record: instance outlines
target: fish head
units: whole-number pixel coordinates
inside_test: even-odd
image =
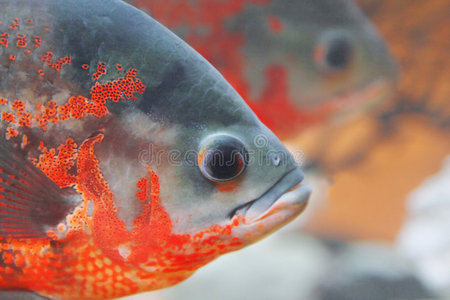
[[[168,209],[172,209],[176,232],[191,233],[200,232],[215,225],[225,226],[232,225],[232,233],[227,238],[239,238],[243,246],[260,239],[294,218],[305,209],[310,191],[309,186],[300,186],[304,176],[291,155],[273,134],[262,126],[236,124],[227,128],[201,131],[185,152],[187,161],[181,168],[172,170],[187,181],[180,182],[179,192],[166,195],[172,200]],[[189,159],[188,154],[195,154]],[[187,203],[186,199],[194,199]],[[289,192],[297,188],[294,192]]]
[[[128,226],[136,231],[136,219],[144,213],[145,206],[136,199],[136,182],[147,175],[149,166],[158,178],[158,200],[153,199],[148,203],[153,219],[140,227],[148,229],[149,234],[146,238],[154,241],[146,251],[146,260],[138,262],[140,267],[152,272],[171,273],[181,269],[191,271],[224,253],[240,249],[266,236],[298,216],[305,209],[311,190],[310,186],[302,183],[304,176],[297,161],[301,154],[295,159],[269,129],[259,121],[242,99],[216,71],[203,71],[203,81],[199,82],[195,75],[197,66],[189,64],[189,71],[182,76],[181,82],[193,81],[197,83],[197,91],[189,93],[192,85],[180,84],[166,96],[164,104],[147,106],[158,97],[156,89],[144,94],[137,106],[119,114],[113,125],[105,128],[103,141],[96,149],[101,170],[114,195],[119,216]],[[177,67],[177,75],[187,66],[180,63]],[[133,255],[127,251],[125,260],[132,262]],[[165,232],[162,236],[153,236],[154,232]]]
[[[264,237],[296,217],[305,209],[311,190],[310,186],[301,183],[304,176],[298,163],[280,141],[256,116],[242,98],[215,68],[196,52],[172,33],[143,14],[120,18],[117,22],[129,22],[141,26],[141,35],[129,42],[120,43],[121,53],[133,53],[134,49],[145,49],[139,66],[119,59],[123,68],[136,67],[139,78],[146,87],[145,92],[137,96],[136,102],[127,104],[111,102],[107,104],[110,115],[101,132],[102,140],[96,144],[95,151],[99,168],[112,193],[119,218],[133,236],[131,241],[117,243],[113,241],[108,247],[119,253],[124,261],[154,273],[174,274],[182,270],[189,273],[225,252],[237,250]],[[149,193],[143,198],[137,194],[143,195],[142,182]],[[162,34],[166,35],[163,42],[155,44]],[[120,28],[122,24],[114,24],[115,28]]]
[[[394,59],[390,54],[384,41],[370,21],[352,1],[324,1],[317,3],[310,1],[304,1],[312,6],[310,10],[302,8],[304,14],[310,13],[309,18],[303,14],[302,19],[309,20],[309,24],[297,24],[298,28],[306,28],[310,35],[303,37],[311,42],[305,48],[302,57],[308,58],[297,69],[307,69],[310,76],[301,87],[304,91],[303,103],[295,103],[307,106],[319,106],[338,101],[341,110],[363,109],[366,104],[373,105],[392,96],[394,92],[398,74],[397,65]],[[299,87],[293,80],[291,85]],[[292,92],[295,96],[300,88]]]

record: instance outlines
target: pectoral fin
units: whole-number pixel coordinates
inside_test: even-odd
[[[50,228],[60,223],[81,201],[81,197],[75,194],[73,190],[61,189],[39,169],[28,160],[23,153],[8,144],[6,140],[0,138],[0,237],[23,238],[47,238],[46,231]]]

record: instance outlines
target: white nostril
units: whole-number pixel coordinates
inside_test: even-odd
[[[275,166],[279,166],[281,161],[280,155],[278,154],[274,154],[272,157],[272,161]]]

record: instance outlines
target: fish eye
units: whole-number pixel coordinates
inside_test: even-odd
[[[317,66],[322,70],[326,72],[333,72],[345,70],[351,63],[353,59],[354,50],[353,45],[351,40],[348,36],[344,34],[340,34],[336,32],[332,34],[327,34],[323,36],[314,50],[314,60]]]
[[[242,142],[238,139],[229,135],[221,134],[208,137],[202,144],[198,156],[198,162],[201,173],[208,179],[214,182],[223,182],[232,180],[240,176],[245,170],[248,160],[248,153]]]

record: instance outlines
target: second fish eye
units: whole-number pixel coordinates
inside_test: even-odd
[[[232,180],[240,176],[243,172],[247,164],[247,151],[241,142],[237,139],[228,135],[216,135],[209,138],[203,143],[199,152],[198,160],[201,173],[208,179],[215,182],[223,182]]]
[[[334,33],[325,36],[320,40],[314,51],[314,60],[320,69],[326,72],[332,72],[344,70],[350,65],[353,59],[354,52],[352,40],[344,34]]]

